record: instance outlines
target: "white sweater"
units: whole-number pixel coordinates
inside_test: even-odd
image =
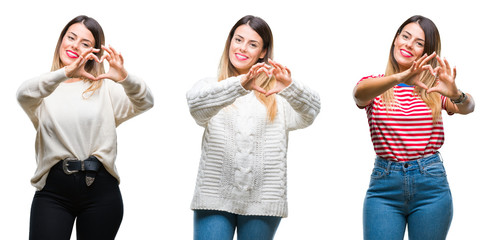
[[[317,93],[295,81],[282,91],[276,95],[278,112],[273,122],[268,120],[265,106],[256,97],[254,92],[245,90],[240,83],[240,77],[233,77],[219,82],[214,78],[201,80],[186,94],[191,114],[199,125],[205,128],[202,144],[202,151],[194,197],[191,205],[191,209],[218,210],[243,215],[256,215],[286,217],[288,213],[287,206],[287,155],[288,135],[289,131],[307,127],[312,123],[320,110],[320,99]]]
[[[23,83],[18,90],[17,97],[20,104],[31,120],[37,132],[36,141],[36,152],[37,168],[31,182],[33,186],[40,190],[44,187],[48,173],[51,167],[59,161],[69,157],[83,160],[92,155],[96,156],[103,164],[106,169],[119,181],[119,178],[115,164],[117,149],[116,127],[123,122],[153,107],[153,96],[144,82],[130,75],[123,81],[119,83],[109,80],[105,80],[100,88],[91,96],[84,99],[82,93],[90,86],[89,82],[81,81],[70,83],[63,83],[67,79],[64,68],[29,80]]]

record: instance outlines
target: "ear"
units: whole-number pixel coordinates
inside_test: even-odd
[[[260,55],[259,59],[264,59],[265,56],[267,52],[267,49],[263,49]]]

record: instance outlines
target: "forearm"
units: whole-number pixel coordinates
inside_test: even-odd
[[[117,82],[122,85],[127,96],[136,109],[143,112],[153,107],[154,102],[152,93],[145,82],[137,77],[131,74],[127,75],[127,77],[123,81]]]
[[[23,83],[19,88],[17,92],[17,99],[20,104],[25,111],[29,115],[39,106],[44,98],[49,96],[58,86],[62,82],[68,79],[65,74],[64,68],[56,71],[50,72],[34,78],[28,80]]]
[[[354,99],[357,105],[361,107],[366,106],[376,97],[382,94],[389,89],[396,85],[400,83],[400,80],[397,73],[393,75],[381,77],[365,79],[357,84],[354,89],[353,94]]]
[[[214,79],[207,79],[199,81],[192,89],[188,91],[186,95],[190,113],[199,125],[205,125],[207,121],[208,121],[222,109],[231,104],[239,97],[247,94],[250,92],[242,87],[239,77],[234,77],[218,82]]]
[[[277,94],[282,97],[286,100],[293,110],[294,111],[286,115],[288,128],[290,130],[304,128],[312,124],[314,120],[319,113],[321,108],[321,102],[318,93],[312,90],[306,86],[296,81],[292,81],[292,82],[289,86]]]
[[[475,103],[473,98],[470,94],[466,93],[467,99],[460,104],[456,104],[451,102],[452,104],[455,108],[456,109],[455,113],[463,114],[463,115],[471,113],[474,111]]]

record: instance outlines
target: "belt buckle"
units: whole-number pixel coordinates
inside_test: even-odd
[[[71,158],[65,158],[63,161],[62,166],[64,173],[68,175],[78,172],[78,170],[74,170],[72,171],[68,169],[69,160],[70,161],[76,161],[79,159]]]

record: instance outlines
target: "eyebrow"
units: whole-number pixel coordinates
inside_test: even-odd
[[[92,44],[93,44],[92,41],[91,41],[88,39],[82,39],[82,41],[87,41]],[[75,35],[77,37],[79,36],[73,32],[68,32],[71,34]]]
[[[417,38],[417,40],[425,42],[426,41],[420,38]],[[410,35],[411,36],[413,35],[409,32],[407,31],[403,31],[406,33]]]
[[[243,39],[246,39],[244,37],[238,34],[234,34],[234,36],[237,36]],[[255,40],[249,40],[252,42],[261,43],[259,41]]]

